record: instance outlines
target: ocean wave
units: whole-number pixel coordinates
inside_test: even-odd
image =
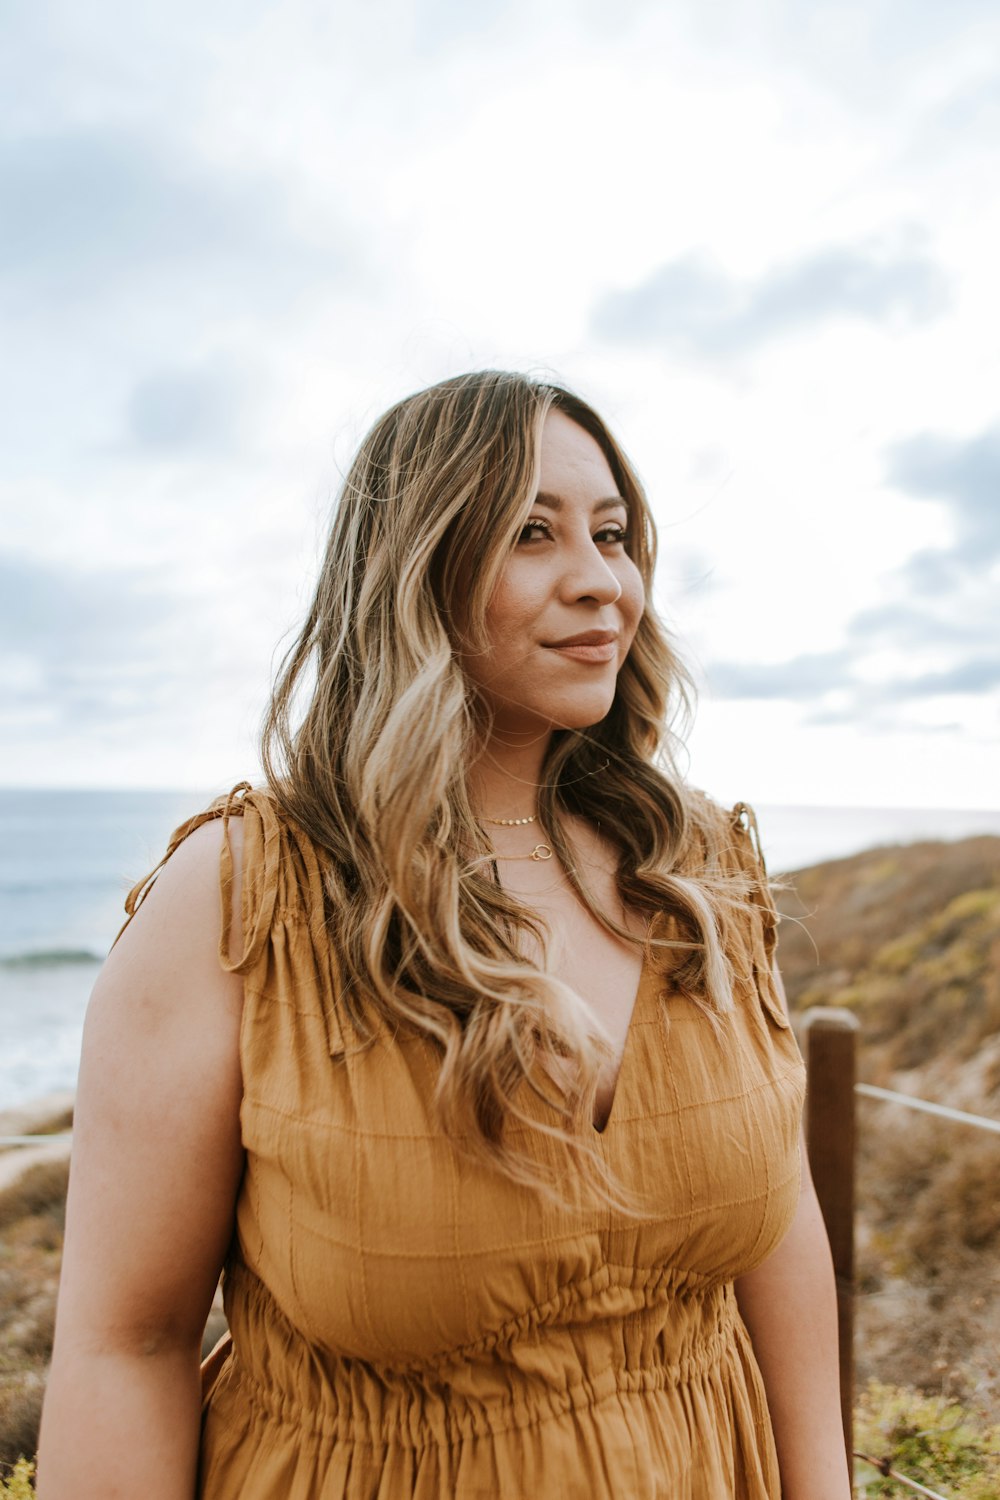
[[[26,951],[0,956],[0,969],[34,969],[88,965],[103,962],[106,955],[87,949],[75,948],[55,949]]]

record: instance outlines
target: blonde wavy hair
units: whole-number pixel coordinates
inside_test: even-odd
[[[606,719],[586,730],[555,731],[539,790],[539,818],[582,902],[605,928],[636,942],[595,903],[561,828],[566,814],[588,818],[618,847],[617,887],[624,907],[674,918],[671,982],[714,1015],[731,1008],[730,971],[725,954],[726,897],[707,880],[682,873],[694,840],[707,870],[720,836],[708,803],[688,791],[675,768],[672,722],[688,702],[688,678],[651,604],[656,536],[645,494],[628,460],[598,415],[569,390],[517,374],[490,370],[451,378],[402,400],[380,418],[360,445],[339,496],[316,591],[304,626],[281,666],[263,729],[262,755],[272,795],[324,853],[328,924],[342,982],[338,1000],[360,1039],[370,1038],[373,1009],[391,1025],[432,1037],[442,1056],[436,1100],[440,1119],[472,1152],[518,1182],[552,1189],[551,1175],[509,1141],[505,1127],[512,1118],[565,1142],[602,1199],[623,1199],[602,1164],[591,1125],[605,1044],[589,1025],[577,995],[523,955],[527,934],[545,940],[538,917],[502,889],[470,799],[466,774],[489,733],[488,714],[460,663],[460,652],[485,644],[487,604],[537,491],[541,427],[550,408],[564,413],[597,440],[630,510],[628,549],[643,577],[647,602]],[[517,1095],[523,1083],[549,1105],[547,1124],[526,1112]]]

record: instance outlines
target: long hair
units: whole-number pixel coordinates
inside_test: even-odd
[[[548,1173],[507,1138],[510,1119],[563,1140],[604,1198],[621,1198],[596,1152],[591,1122],[605,1045],[571,990],[523,955],[528,933],[544,941],[540,920],[501,887],[471,804],[466,775],[489,730],[481,701],[462,669],[458,644],[484,644],[486,607],[537,489],[541,427],[553,407],[595,437],[630,511],[628,549],[644,580],[646,604],[605,720],[587,729],[554,732],[538,793],[541,823],[580,898],[603,927],[629,938],[593,901],[561,830],[565,814],[583,815],[618,846],[617,886],[624,906],[673,917],[672,982],[714,1015],[731,1007],[730,974],[724,951],[725,896],[713,900],[711,883],[683,874],[684,857],[694,842],[710,855],[719,838],[705,802],[687,790],[675,767],[672,722],[688,700],[688,679],[651,602],[656,537],[645,494],[625,455],[597,414],[568,390],[514,373],[483,371],[446,380],[393,405],[364,438],[341,488],[315,595],[304,626],[281,666],[263,729],[262,757],[273,797],[324,852],[329,931],[342,981],[338,1002],[360,1038],[371,1037],[373,1010],[391,1026],[432,1037],[442,1056],[436,1098],[441,1120],[475,1154],[518,1182],[552,1188]],[[522,1085],[548,1101],[547,1125],[523,1106]]]

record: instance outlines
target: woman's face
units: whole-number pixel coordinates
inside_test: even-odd
[[[645,604],[641,573],[624,548],[630,522],[627,504],[619,494],[605,455],[594,438],[558,409],[547,415],[541,437],[539,489],[487,608],[488,649],[463,659],[464,668],[492,709],[496,731],[531,735],[557,728],[584,728],[602,721],[612,706],[618,672],[625,660]]]

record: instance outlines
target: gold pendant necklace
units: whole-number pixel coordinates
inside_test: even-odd
[[[524,855],[508,855],[493,851],[494,860],[513,861],[529,860],[537,862],[547,861],[553,858],[553,850],[548,844],[543,842],[535,845],[531,852]]]

